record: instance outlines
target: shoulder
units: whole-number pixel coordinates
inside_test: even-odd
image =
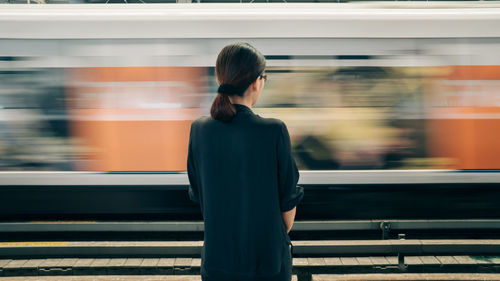
[[[258,122],[269,130],[273,132],[275,136],[279,136],[281,134],[285,131],[287,131],[287,127],[283,121],[277,118],[266,118],[258,116]]]
[[[278,129],[285,125],[283,121],[279,119],[275,118],[267,118],[259,117],[259,121],[260,119],[262,123],[274,128]]]
[[[202,116],[194,120],[191,124],[191,128],[194,128],[202,126],[207,123],[213,120],[214,119],[210,116]]]
[[[251,119],[253,124],[260,128],[265,128],[267,132],[269,130],[279,133],[287,130],[285,123],[281,120],[276,118],[268,118],[262,117],[258,115],[254,115],[255,118]],[[202,128],[210,128],[214,126],[219,126],[221,122],[214,119],[210,116],[201,116],[192,122],[191,126],[191,130],[199,130]]]
[[[207,124],[212,118],[209,116],[202,116],[192,121],[190,128],[190,138],[193,137],[198,136],[203,127],[205,127],[207,126],[203,124]]]

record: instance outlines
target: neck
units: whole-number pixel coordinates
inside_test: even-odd
[[[235,104],[241,104],[246,106],[250,108],[252,108],[252,101],[250,99],[242,97],[233,96],[229,98],[231,102],[231,103]]]

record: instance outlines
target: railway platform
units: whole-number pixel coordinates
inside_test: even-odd
[[[294,239],[292,234],[293,254],[293,272],[298,281],[325,280],[345,280],[338,276],[345,275],[354,278],[359,274],[365,274],[358,280],[371,280],[381,274],[392,279],[373,279],[378,280],[418,280],[422,274],[434,274],[430,280],[496,280],[495,274],[500,274],[500,240],[487,238],[496,235],[499,225],[499,220],[369,220],[365,221],[298,221],[294,228],[296,232],[313,233],[318,232],[322,239],[310,240]],[[113,275],[122,278],[139,275],[146,280],[199,280],[201,261],[200,256],[203,240],[188,240],[196,233],[203,233],[202,222],[68,222],[53,222],[1,223],[0,231],[5,239],[0,244],[0,277],[8,278],[27,277],[65,277],[106,278]],[[341,240],[325,235],[326,231],[354,231],[358,240]],[[439,238],[423,233],[420,239],[411,234],[412,239],[406,239],[405,233],[412,230],[433,230],[438,230]],[[475,233],[476,239],[466,238],[470,234],[453,235],[466,226]],[[168,233],[179,240],[151,240]],[[468,276],[473,279],[441,279],[459,275]],[[376,235],[362,236],[363,231],[371,231]],[[398,233],[398,239],[388,239]],[[139,240],[126,240],[131,237],[139,238]],[[171,279],[180,276],[186,279]],[[43,240],[46,236],[52,240]],[[146,278],[168,278],[164,279],[150,279]],[[87,279],[92,280],[108,280],[104,279]]]
[[[311,277],[320,274],[328,274],[335,276],[342,274],[385,274],[392,273],[398,275],[409,273],[459,274],[500,273],[500,256],[475,256],[458,255],[454,256],[416,256],[406,257],[403,269],[396,256],[335,257],[293,258],[293,274],[301,278],[297,280],[315,280]],[[92,276],[133,275],[156,276],[164,275],[173,276],[183,275],[196,276],[200,274],[201,259],[197,258],[54,258],[40,259],[6,259],[0,260],[0,277],[31,276]]]
[[[348,275],[344,274],[320,274],[312,276],[312,281],[338,281],[342,280],[349,281],[369,281],[392,280],[396,281],[417,280],[428,280],[432,281],[455,280],[480,281],[496,281],[500,280],[500,274],[427,274],[352,274]],[[155,276],[133,275],[126,276],[120,275],[111,275],[107,276],[55,276],[9,277],[0,277],[0,280],[23,281],[51,281],[55,280],[62,281],[145,281],[197,281],[201,280],[201,276],[191,276],[187,275],[175,276]],[[297,276],[292,274],[292,281],[297,281]]]

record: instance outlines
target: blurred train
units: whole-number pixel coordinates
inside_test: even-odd
[[[429,189],[426,199],[442,183],[448,191],[459,185],[485,186],[490,193],[481,193],[481,204],[458,204],[456,210],[466,205],[479,207],[468,217],[500,217],[496,188],[500,182],[500,144],[500,4],[495,2],[428,2],[412,3],[320,4],[220,4],[40,5],[6,5],[0,9],[0,130],[0,183],[4,204],[0,204],[0,215],[5,219],[12,215],[69,213],[78,201],[81,210],[99,209],[94,194],[83,203],[81,195],[54,193],[50,205],[45,201],[30,210],[21,186],[36,193],[36,198],[47,196],[49,188],[84,186],[89,188],[135,186],[144,193],[144,187],[174,186],[184,191],[186,180],[177,181],[177,172],[185,179],[187,147],[190,122],[202,115],[207,115],[216,91],[214,64],[219,50],[232,41],[247,41],[266,55],[269,81],[254,110],[258,115],[283,119],[290,130],[294,155],[302,175],[300,184],[332,189],[367,185],[392,186],[419,184]],[[320,204],[310,194],[304,204],[311,204],[298,216],[313,218],[349,218],[331,214],[334,197]],[[165,205],[148,205],[143,197],[142,213],[158,214],[170,212]],[[397,207],[379,217],[415,217],[418,212],[404,214]],[[379,183],[377,170],[406,170],[379,173],[392,181]],[[169,198],[174,205],[187,200],[180,194]],[[116,194],[110,193],[102,198],[104,207],[113,198]],[[65,211],[54,206],[68,201]],[[352,218],[365,218],[374,212],[367,212]],[[436,207],[444,193],[436,193]],[[463,216],[450,209],[447,216]],[[415,182],[419,177],[429,177],[427,182]],[[140,183],[132,178],[143,172]],[[116,211],[121,214],[132,214],[137,211]]]

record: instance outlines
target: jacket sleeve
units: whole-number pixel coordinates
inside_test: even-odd
[[[299,204],[304,195],[303,187],[297,185],[299,178],[299,173],[294,159],[292,155],[290,137],[286,126],[283,122],[281,125],[277,147],[278,167],[278,180],[280,203],[280,208],[281,212],[289,211]]]
[[[193,202],[199,203],[199,193],[197,184],[197,180],[195,167],[193,151],[192,147],[193,139],[193,122],[191,125],[190,132],[188,148],[187,167],[187,172],[190,185],[188,189],[188,192],[190,200],[195,201]]]

